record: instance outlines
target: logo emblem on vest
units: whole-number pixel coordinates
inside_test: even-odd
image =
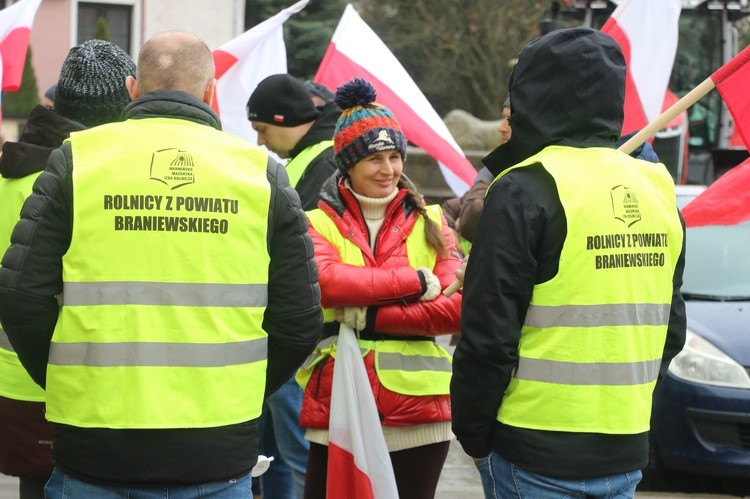
[[[157,151],[152,155],[150,171],[150,178],[156,180],[165,184],[172,190],[185,185],[194,183],[194,168],[195,164],[192,154],[188,152],[174,148],[170,148]]]
[[[641,215],[637,196],[633,190],[623,185],[619,185],[611,189],[611,197],[613,210],[615,219],[622,221],[629,227],[641,220]]]
[[[376,152],[396,149],[396,145],[391,138],[387,130],[380,130],[377,138],[373,142],[368,145],[368,152]]]

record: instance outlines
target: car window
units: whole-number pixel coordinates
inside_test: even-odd
[[[737,224],[739,225],[689,227],[686,231],[686,260],[682,290],[683,294],[701,298],[723,300],[750,299],[750,259],[747,255],[747,249],[750,245],[750,223]]]

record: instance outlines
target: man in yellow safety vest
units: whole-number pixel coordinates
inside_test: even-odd
[[[258,420],[264,398],[289,379],[317,343],[321,326],[320,295],[305,215],[282,167],[263,150],[221,130],[219,119],[210,106],[216,84],[212,54],[204,42],[187,32],[173,31],[153,36],[140,50],[136,77],[124,80],[132,101],[123,112],[125,120],[75,133],[50,158],[22,212],[0,270],[0,319],[21,361],[37,383],[46,387],[46,415],[56,426],[54,457],[56,467],[45,491],[49,497],[105,497],[113,493],[138,496],[146,492],[177,497],[240,497],[250,493],[251,473],[258,456]]]

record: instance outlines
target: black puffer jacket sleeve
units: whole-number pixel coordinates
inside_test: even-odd
[[[20,218],[11,235],[11,244],[3,257],[0,272],[0,319],[12,345],[22,363],[36,383],[44,388],[49,347],[57,319],[59,307],[55,295],[62,293],[62,259],[70,244],[72,212],[72,180],[70,175],[72,164],[70,144],[66,143],[50,155],[45,171],[41,173],[34,184],[32,193],[23,205]]]
[[[266,397],[290,378],[317,344],[322,330],[322,316],[317,266],[313,258],[313,246],[308,231],[307,217],[300,206],[300,199],[296,191],[291,187],[284,166],[269,158],[268,177],[272,190],[269,217],[269,252],[270,256],[268,305],[266,309],[263,326],[268,335],[268,360],[266,386]]]

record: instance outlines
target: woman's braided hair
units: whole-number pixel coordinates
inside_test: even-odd
[[[444,255],[447,253],[446,246],[446,241],[442,231],[442,227],[430,218],[427,214],[422,196],[418,193],[410,182],[402,176],[399,180],[398,187],[407,190],[407,195],[405,199],[406,203],[413,209],[417,211],[425,220],[425,238],[429,246],[436,250],[439,255]]]

